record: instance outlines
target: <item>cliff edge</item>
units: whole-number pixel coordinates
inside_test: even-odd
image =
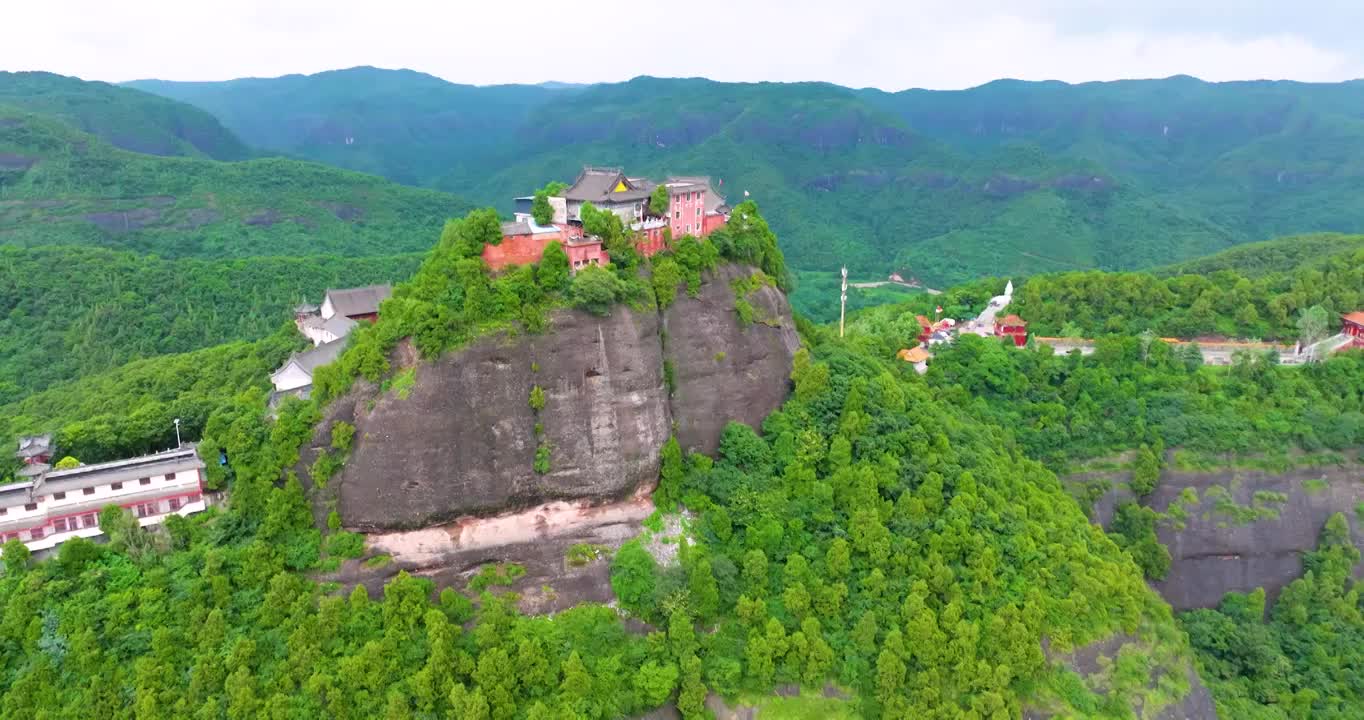
[[[343,469],[331,480],[345,526],[364,531],[418,528],[469,515],[486,515],[557,500],[605,501],[622,497],[657,479],[660,449],[674,431],[685,449],[713,453],[724,424],[733,419],[756,426],[786,399],[793,355],[799,343],[785,295],[766,284],[742,294],[753,310],[751,323],[740,319],[734,283],[752,276],[752,268],[728,264],[708,273],[695,298],[682,291],[664,312],[616,306],[606,318],[568,309],[555,310],[542,334],[493,334],[433,361],[416,361],[409,349],[396,352],[397,377],[412,376],[385,389],[363,383],[334,403],[313,444],[324,447],[334,421],[352,422],[356,429],[353,448]],[[530,398],[537,387],[544,398],[538,409]]]

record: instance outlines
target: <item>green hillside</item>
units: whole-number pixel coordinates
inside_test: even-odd
[[[1364,248],[1364,235],[1349,235],[1333,233],[1322,233],[1310,235],[1292,236],[1238,246],[1215,254],[1155,270],[1160,274],[1171,275],[1190,274],[1203,275],[1224,270],[1229,270],[1251,277],[1293,272],[1301,268],[1318,268],[1327,264],[1336,256],[1351,255]]]
[[[500,86],[480,87],[453,84],[426,74],[408,70],[388,71],[363,67],[352,69],[268,79],[243,79],[224,82],[173,82],[150,80],[130,82],[127,86],[181,101],[207,110],[255,147],[381,175],[402,183],[423,186],[439,186],[448,174],[468,176],[484,171],[485,162],[506,149],[525,120],[530,109],[565,91],[537,86]]]
[[[0,104],[56,117],[119,148],[152,155],[197,157],[221,160],[240,160],[249,157],[250,152],[237,136],[225,129],[213,115],[189,104],[169,101],[156,95],[100,82],[93,82],[42,72],[0,72]]]
[[[464,212],[469,206],[448,194],[405,187],[386,180],[313,163],[279,159],[254,160],[228,163],[194,158],[160,157],[121,150],[51,117],[0,107],[0,243],[15,245],[98,245],[156,253],[166,257],[231,257],[329,254],[370,255],[423,250],[448,217]]]
[[[171,260],[97,248],[62,247],[20,248],[0,246],[0,405],[52,385],[115,367],[137,358],[194,350],[222,343],[263,337],[291,318],[290,309],[304,298],[317,301],[325,289],[394,281],[411,275],[422,255],[357,258],[325,257],[271,257],[219,260]]]
[[[953,92],[852,90],[826,84],[720,83],[703,80],[646,78],[561,92],[538,87],[469,88],[417,73],[361,68],[317,75],[215,83],[136,83],[140,87],[207,108],[253,144],[448,190],[510,211],[510,199],[553,179],[571,180],[583,164],[621,164],[638,173],[706,173],[722,179],[731,198],[748,190],[773,219],[796,269],[827,272],[847,262],[858,274],[881,278],[894,269],[939,287],[983,275],[1014,275],[1096,268],[1109,270],[1146,268],[1207,255],[1237,244],[1293,233],[1357,230],[1364,226],[1364,172],[1351,151],[1364,137],[1364,84],[1207,83],[1191,78],[1076,84],[1005,81]],[[414,130],[436,125],[473,99],[486,98],[484,121],[502,118],[475,149],[441,134],[437,141]],[[342,128],[365,128],[352,145],[339,145]]]

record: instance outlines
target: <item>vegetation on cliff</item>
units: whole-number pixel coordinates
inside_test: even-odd
[[[1339,720],[1364,716],[1364,689],[1361,685],[1359,668],[1364,665],[1364,611],[1360,599],[1360,587],[1353,573],[1361,554],[1351,541],[1348,519],[1338,513],[1323,528],[1319,548],[1304,559],[1305,575],[1288,586],[1267,613],[1263,589],[1247,594],[1229,593],[1217,609],[1197,610],[1182,615],[1182,622],[1199,654],[1203,676],[1213,690],[1222,717],[1250,720],[1283,720],[1306,717]]]

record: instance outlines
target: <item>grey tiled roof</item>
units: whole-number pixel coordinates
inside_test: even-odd
[[[377,313],[380,303],[391,295],[391,286],[387,284],[382,284],[350,289],[328,290],[324,297],[330,298],[333,309],[337,314],[349,316]]]
[[[647,197],[651,190],[647,187],[637,187],[621,192],[614,192],[613,189],[622,181],[631,187],[635,184],[618,168],[590,168],[584,168],[572,186],[565,190],[563,195],[567,200],[593,203],[634,201]]]

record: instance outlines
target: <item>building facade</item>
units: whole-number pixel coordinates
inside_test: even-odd
[[[21,540],[32,551],[46,550],[74,537],[93,537],[101,534],[98,525],[98,514],[105,506],[116,505],[134,512],[142,526],[161,524],[170,515],[189,515],[206,509],[203,490],[204,464],[198,457],[194,445],[185,445],[177,449],[146,456],[61,470],[50,470],[32,478],[0,487],[0,540]]]
[[[581,209],[587,202],[599,209],[614,212],[635,235],[637,252],[648,257],[670,248],[670,239],[686,236],[704,237],[726,224],[730,209],[706,176],[672,177],[660,183],[643,178],[627,176],[620,168],[586,167],[560,197],[549,198],[554,215],[551,225],[539,226],[530,214],[534,197],[515,197],[515,222],[503,223],[501,244],[484,246],[483,258],[492,270],[500,270],[512,265],[538,262],[549,242],[558,240],[568,253],[573,271],[592,264],[602,265],[610,261],[600,240],[586,235],[582,228]],[[667,188],[670,206],[664,215],[655,214],[650,207],[651,196],[660,184]]]
[[[1022,347],[1027,344],[1027,335],[1026,322],[1015,314],[1010,314],[1001,319],[996,319],[994,329],[996,337],[1006,337],[1011,338],[1015,346]]]

